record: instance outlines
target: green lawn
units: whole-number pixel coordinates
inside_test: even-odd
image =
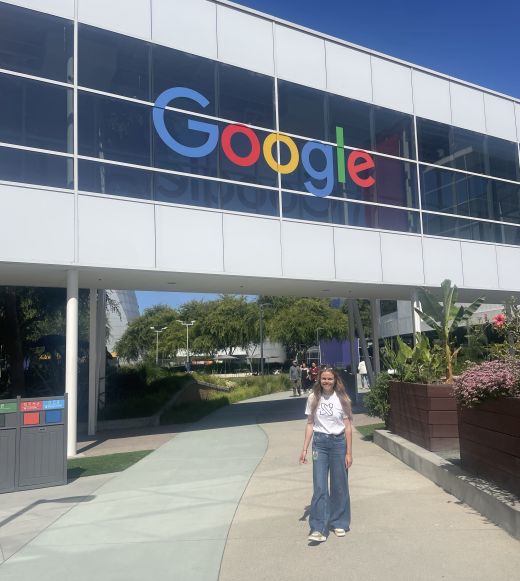
[[[68,479],[71,480],[86,476],[118,472],[123,471],[146,456],[154,450],[145,450],[123,453],[117,453],[108,455],[79,458],[68,460]]]
[[[363,426],[356,426],[356,428],[362,435],[364,440],[373,441],[374,431],[380,429],[385,429],[385,423],[377,423],[375,424],[371,424]]]

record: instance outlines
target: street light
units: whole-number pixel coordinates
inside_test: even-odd
[[[195,319],[190,322],[186,322],[179,320],[176,321],[186,327],[186,371],[188,372],[190,371],[189,352],[189,327],[194,325],[196,323]]]
[[[152,326],[149,328],[154,331],[156,334],[156,366],[158,366],[159,354],[159,334],[163,332],[167,327],[166,326],[162,327],[158,327]]]
[[[319,326],[316,330],[316,341],[318,349],[318,361],[320,368],[321,366],[321,346],[319,340],[319,331],[324,329],[320,327]]]

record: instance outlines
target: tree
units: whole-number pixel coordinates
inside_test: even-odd
[[[160,336],[160,352],[172,356],[176,355],[177,351],[185,345],[184,328],[176,322],[179,317],[178,311],[166,305],[156,305],[145,310],[144,314],[132,321],[123,335],[115,346],[118,356],[129,361],[135,361],[155,358],[157,336],[151,327],[160,328],[166,327]]]
[[[456,304],[458,295],[458,289],[448,278],[441,283],[442,297],[442,302],[438,302],[436,297],[426,289],[418,289],[418,296],[422,309],[414,308],[423,321],[436,331],[442,351],[442,355],[446,369],[446,383],[453,383],[453,363],[460,349],[451,347],[452,334],[462,321],[466,321],[473,315],[484,302],[484,297],[480,297],[467,307],[461,306],[457,308]]]
[[[272,307],[266,311],[266,325],[267,335],[273,340],[278,341],[284,345],[291,356],[296,356],[307,351],[309,347],[316,343],[316,332],[319,327],[319,337],[329,339],[344,339],[348,334],[348,324],[346,315],[340,310],[332,307],[327,299],[314,298],[276,297],[261,297],[261,302]]]

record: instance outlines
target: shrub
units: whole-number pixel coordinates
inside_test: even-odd
[[[487,400],[508,397],[520,396],[520,362],[513,360],[493,360],[472,366],[455,379],[454,386],[454,394],[460,404],[465,407],[470,407]]]
[[[374,384],[364,398],[364,405],[367,410],[368,415],[381,418],[385,423],[387,427],[390,409],[389,381],[392,379],[391,376],[385,373],[378,374]]]

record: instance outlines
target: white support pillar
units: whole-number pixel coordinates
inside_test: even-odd
[[[75,456],[77,449],[77,383],[78,367],[77,363],[78,359],[78,297],[79,291],[78,286],[79,274],[77,270],[69,270],[67,273],[67,296],[66,319],[66,365],[65,388],[68,398],[67,453],[69,457]]]
[[[412,326],[414,346],[416,344],[416,340],[417,336],[421,334],[421,319],[415,310],[415,308],[421,309],[421,304],[418,298],[416,291],[413,291],[411,299],[411,306]]]
[[[97,338],[97,289],[91,287],[89,297],[89,310],[90,314],[89,335],[89,382],[88,415],[88,435],[95,435],[97,428],[97,365],[98,361]]]
[[[106,361],[106,316],[105,312],[106,302],[106,290],[98,290],[97,315],[97,351],[98,355],[97,360],[98,361],[96,382],[97,390],[97,399],[99,403],[99,407],[104,407],[106,402],[105,399],[105,383]]]
[[[380,330],[380,299],[372,299],[371,302],[372,334],[373,346],[373,353],[374,371],[377,376],[381,371],[379,350]]]

